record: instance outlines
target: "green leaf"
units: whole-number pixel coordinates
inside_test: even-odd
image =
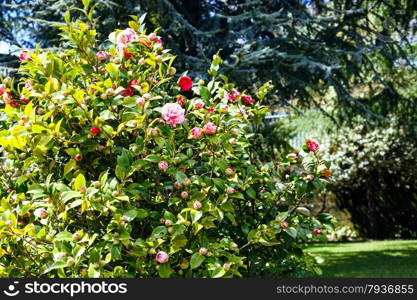
[[[113,79],[117,79],[119,75],[119,71],[117,65],[113,63],[108,63],[105,68],[106,68],[107,71]]]
[[[161,161],[161,160],[160,156],[156,155],[152,155],[152,154],[144,158],[144,160],[145,160],[152,162],[156,162],[154,163]]]
[[[159,276],[162,278],[169,278],[172,272],[172,271],[169,264],[168,263],[164,263],[159,265]]]
[[[111,258],[114,262],[115,261],[121,258],[121,244],[116,244],[118,245],[113,245],[111,251]]]
[[[167,228],[164,226],[159,226],[155,228],[152,232],[151,237],[157,239],[155,238],[160,238],[166,235],[167,233]]]
[[[90,0],[82,0],[82,2],[85,8],[88,8],[90,3]]]
[[[58,261],[56,262],[55,262],[49,265],[42,273],[43,274],[45,274],[53,270],[66,267],[67,265],[68,264],[64,261]]]
[[[294,239],[297,237],[297,230],[295,228],[291,227],[283,229],[286,233]]]
[[[143,219],[147,217],[149,214],[147,210],[143,209],[138,209],[136,210],[137,212],[137,216],[139,219]]]
[[[201,88],[200,86],[200,94],[203,99],[207,101],[209,101],[211,97],[210,92],[206,87],[202,86]]]
[[[72,199],[74,198],[78,198],[82,196],[83,195],[79,192],[77,191],[66,191],[61,193],[61,199],[63,202],[67,202],[67,201]]]
[[[182,172],[181,171],[177,171],[175,175],[176,180],[181,184],[185,183],[184,182],[184,179],[188,177]]]
[[[118,179],[123,180],[126,176],[126,169],[118,165],[117,165],[115,169],[115,174]]]
[[[176,248],[182,248],[186,246],[187,242],[187,238],[183,235],[177,235],[179,236],[175,236],[172,240],[171,245]]]
[[[203,215],[203,212],[198,210],[192,209],[190,214],[191,214],[192,223],[194,223],[198,221]]]
[[[204,262],[205,258],[204,256],[199,253],[194,253],[191,258],[190,261],[190,268],[193,269],[197,268]]]
[[[72,235],[71,233],[67,232],[61,232],[57,234],[54,239],[56,241],[71,241],[73,240]]]
[[[71,19],[70,21],[70,10],[67,10],[64,16],[64,19],[67,24],[70,23]]]
[[[253,188],[249,188],[251,189],[246,190],[246,194],[253,199],[256,199],[256,193],[254,189]]]
[[[136,217],[138,213],[136,209],[132,209],[128,211],[123,214],[123,218],[124,216],[128,221],[132,221]]]
[[[86,180],[83,174],[80,173],[76,178],[74,184],[74,189],[78,191],[79,189],[80,191],[81,187],[86,186]]]
[[[85,94],[86,93],[82,90],[76,90],[73,95],[74,99],[79,103],[81,103],[83,101]]]
[[[215,269],[212,274],[212,278],[220,278],[224,276],[226,272],[222,267],[219,267]]]
[[[64,174],[62,175],[66,176],[69,173],[75,168],[77,164],[75,160],[73,159],[70,160],[65,164],[64,169]]]

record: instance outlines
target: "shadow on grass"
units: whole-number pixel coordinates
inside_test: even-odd
[[[376,247],[372,249],[366,245],[365,249],[360,249],[359,245],[339,244],[329,244],[322,248],[317,247],[313,247],[313,253],[321,257],[325,260],[321,267],[323,271],[322,277],[417,277],[417,250],[415,240],[413,244],[394,245],[390,250],[390,245],[385,245],[381,248]]]

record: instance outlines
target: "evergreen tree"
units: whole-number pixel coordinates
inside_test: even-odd
[[[275,97],[270,100],[275,104],[283,104],[325,107],[328,103],[325,96],[335,92],[337,104],[356,111],[364,112],[367,117],[381,119],[385,116],[371,110],[367,100],[356,95],[354,90],[366,88],[371,84],[381,84],[389,99],[400,99],[391,82],[396,80],[383,75],[395,69],[400,57],[409,64],[410,58],[405,51],[413,30],[412,21],[417,11],[417,2],[410,0],[337,0],[333,1],[315,0],[236,0],[221,1],[203,0],[145,0],[141,1],[127,0],[97,0],[96,16],[101,18],[99,31],[106,33],[100,38],[105,39],[112,28],[126,25],[130,16],[148,12],[147,21],[151,28],[161,27],[160,34],[167,45],[178,56],[177,63],[182,68],[191,70],[190,76],[204,78],[213,55],[220,49],[225,62],[223,71],[235,82],[248,89],[260,83],[271,80],[276,88]],[[61,0],[21,1],[1,0],[2,6],[1,21],[14,25],[5,28],[24,28],[31,38],[23,42],[25,46],[39,41],[46,47],[59,45],[59,39],[50,25],[62,21],[64,11],[69,7],[80,6],[80,0]],[[11,42],[20,39],[6,30],[1,36]]]

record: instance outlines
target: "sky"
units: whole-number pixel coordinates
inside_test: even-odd
[[[0,41],[0,54],[8,54],[10,50],[9,44],[3,41]]]

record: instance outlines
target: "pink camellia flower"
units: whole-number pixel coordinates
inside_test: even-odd
[[[3,98],[4,103],[7,104],[12,105],[13,99],[13,98],[12,94],[8,92],[4,92],[2,96]]]
[[[317,235],[320,235],[321,234],[321,230],[317,228],[315,228],[314,230],[313,228],[313,233]]]
[[[139,106],[143,106],[145,103],[145,101],[143,97],[140,97],[136,100],[136,104]]]
[[[232,96],[236,98],[240,96],[240,94],[237,90],[233,89],[232,92]]]
[[[229,167],[225,169],[225,174],[229,176],[231,176],[235,174],[235,171],[230,167]]]
[[[225,93],[225,98],[229,101],[233,103],[236,102],[236,99],[228,92]]]
[[[197,201],[196,200],[193,204],[193,208],[196,210],[197,210],[201,209],[202,205],[201,202]]]
[[[219,109],[221,112],[228,112],[229,108],[230,107],[226,104],[222,104]]]
[[[244,95],[243,94],[242,99],[246,104],[252,104],[254,101],[252,97],[248,95]]]
[[[232,92],[233,93],[226,92],[225,95],[226,99],[231,102],[234,103],[236,102],[236,100],[240,95],[240,94],[237,90],[233,89]]]
[[[314,179],[314,175],[310,174],[306,176],[305,179],[308,183],[309,182],[313,180]]]
[[[36,216],[42,219],[44,219],[48,216],[48,212],[43,208],[40,208],[36,210],[35,213]]]
[[[185,104],[186,102],[185,98],[181,97],[178,97],[176,101],[178,104]]]
[[[53,254],[53,259],[55,262],[65,258],[67,256],[65,252],[58,252]]]
[[[194,109],[202,109],[205,105],[203,101],[204,100],[198,99],[193,102]]]
[[[283,228],[283,229],[288,228],[288,222],[287,222],[283,220],[281,221],[280,222],[280,227]]]
[[[187,91],[191,89],[193,83],[190,77],[184,76],[179,79],[178,83],[182,90]]]
[[[319,150],[319,144],[316,142],[312,140],[308,140],[306,144],[308,149],[311,151],[315,152]]]
[[[163,44],[162,40],[158,38],[158,39],[155,40],[155,43],[157,43],[161,46],[163,46]]]
[[[165,121],[166,123],[174,126],[174,127],[178,124],[183,123],[185,120],[184,113],[185,111],[179,104],[175,103],[166,103],[162,108],[162,117]]]
[[[95,55],[97,55],[97,59],[100,61],[105,61],[107,59],[107,55],[105,51],[100,51]]]
[[[130,43],[138,40],[138,36],[134,29],[130,29],[132,28],[127,28],[127,29],[120,31],[117,36],[117,43],[126,45]]]
[[[208,122],[203,128],[204,133],[207,134],[211,135],[216,133],[217,129],[217,126],[211,122]]]
[[[163,264],[161,263],[165,263],[168,262],[169,258],[169,256],[166,252],[162,251],[159,251],[156,255],[156,260],[157,262]]]
[[[139,83],[140,83],[138,79],[133,79],[129,82],[129,86],[139,85]]]
[[[26,51],[21,52],[19,56],[19,60],[22,61],[30,61],[31,59],[29,52],[25,50]]]
[[[6,88],[4,84],[0,84],[0,96],[2,96],[5,91]]]
[[[29,92],[33,91],[32,84],[32,83],[29,79],[27,82],[26,80],[24,87],[25,85],[25,87]]]
[[[203,134],[203,130],[201,128],[195,127],[191,130],[191,132],[192,136],[197,139],[200,138]]]
[[[158,165],[159,169],[165,171],[168,167],[168,163],[165,161],[160,161]]]
[[[156,34],[156,33],[153,32],[149,34],[148,38],[153,41],[157,40],[158,38]]]

